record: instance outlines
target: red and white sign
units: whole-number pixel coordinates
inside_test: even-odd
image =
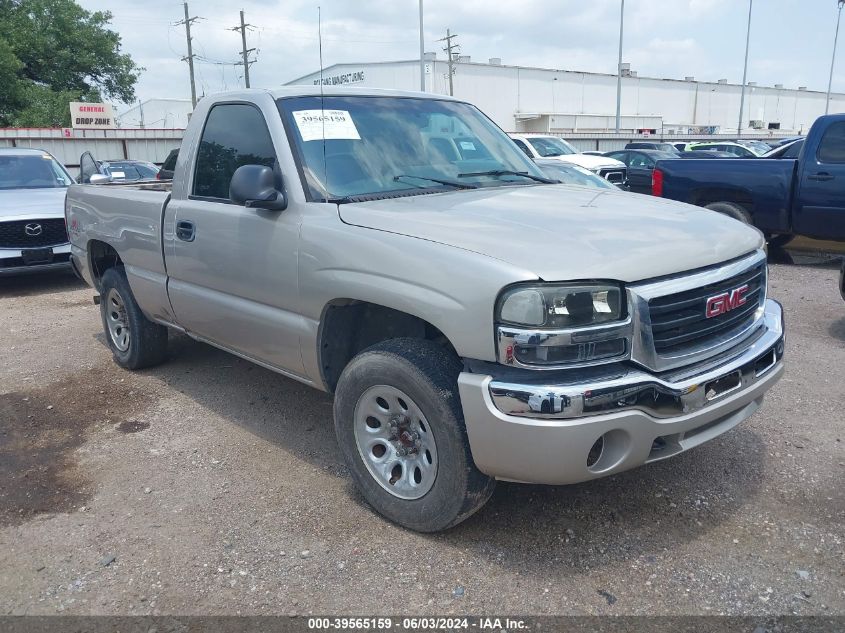
[[[73,136],[73,132],[71,128],[62,128],[62,136],[65,138],[70,138]]]
[[[70,108],[72,127],[75,129],[112,129],[117,127],[115,122],[113,110],[111,104],[100,103],[70,102]]]
[[[747,299],[745,296],[749,289],[748,283],[730,291],[708,298],[706,304],[706,318],[712,318],[733,310],[747,303]]]

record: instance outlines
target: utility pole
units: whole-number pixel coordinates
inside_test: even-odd
[[[840,22],[843,5],[845,5],[845,0],[838,0],[838,13],[836,29],[830,72],[828,88],[827,93],[825,113],[826,115],[829,113],[829,109],[831,96],[832,81],[834,69]]]
[[[623,41],[624,27],[624,0],[621,0],[620,26],[619,37],[619,46],[617,72],[617,94],[616,113],[615,130],[618,135],[620,133],[621,121],[621,92],[622,70]]]
[[[447,53],[448,65],[449,91],[451,97],[453,94],[453,85],[454,63],[454,56],[457,55],[458,44],[452,44],[452,39],[458,37],[457,34],[451,34],[450,30],[447,27],[447,36],[437,41],[446,41],[446,46],[442,49]],[[456,52],[452,52],[454,48]]]
[[[194,55],[192,51],[191,24],[194,21],[199,19],[197,16],[189,17],[189,13],[188,2],[183,2],[185,19],[175,24],[180,25],[184,24],[186,29],[187,47],[187,56],[182,58],[182,62],[188,60],[189,68],[191,89],[192,103],[195,108],[197,102],[196,93],[194,69]]]
[[[425,75],[424,44],[423,8],[423,0],[419,0],[419,35],[420,57],[420,91],[425,93],[426,87]]]
[[[738,136],[741,135],[743,120],[744,106],[747,77],[748,58],[749,54],[750,35],[753,0],[749,0],[749,6],[746,43],[745,58],[742,84],[741,91],[741,96],[738,127]]]
[[[245,24],[244,19],[244,11],[240,10],[240,26],[232,27],[232,31],[240,32],[242,40],[242,62],[235,65],[244,65],[244,79],[246,88],[250,88],[249,67],[252,62],[248,59],[249,52],[255,51],[255,48],[247,48],[246,35],[247,29],[253,26],[249,24]]]

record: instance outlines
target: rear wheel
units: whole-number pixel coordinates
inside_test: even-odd
[[[356,356],[343,371],[337,386],[334,409],[335,427],[339,445],[355,482],[374,509],[393,522],[417,531],[432,532],[449,528],[464,520],[484,505],[493,492],[495,481],[478,471],[472,460],[457,389],[457,378],[462,366],[456,358],[431,341],[411,339],[395,339],[378,344]]]
[[[107,269],[101,280],[101,315],[107,342],[117,363],[124,368],[135,370],[161,363],[167,356],[167,328],[150,321],[143,315],[133,295],[122,266]]]
[[[749,225],[753,224],[751,216],[745,208],[738,204],[731,202],[713,202],[705,206],[705,208],[715,211]]]

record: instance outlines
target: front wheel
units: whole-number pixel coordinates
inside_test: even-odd
[[[483,506],[493,492],[495,481],[478,471],[472,460],[457,389],[457,379],[461,366],[456,358],[431,341],[411,339],[395,339],[375,345],[355,357],[343,371],[335,394],[334,417],[338,443],[353,477],[366,499],[376,511],[395,523],[419,532],[433,532],[449,528],[461,522]]]
[[[150,321],[144,316],[133,295],[123,267],[115,267],[107,270],[101,280],[101,298],[100,302],[101,314],[106,339],[115,360],[122,367],[133,370],[160,364],[167,356],[167,328]]]

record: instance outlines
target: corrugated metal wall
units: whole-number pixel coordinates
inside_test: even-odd
[[[78,167],[80,154],[89,150],[96,158],[105,160],[126,158],[161,163],[172,149],[180,147],[183,130],[127,129],[103,130],[70,130],[71,136],[65,137],[62,129],[42,128],[1,128],[0,133],[0,147],[17,147],[42,149],[48,151],[68,167]]]

